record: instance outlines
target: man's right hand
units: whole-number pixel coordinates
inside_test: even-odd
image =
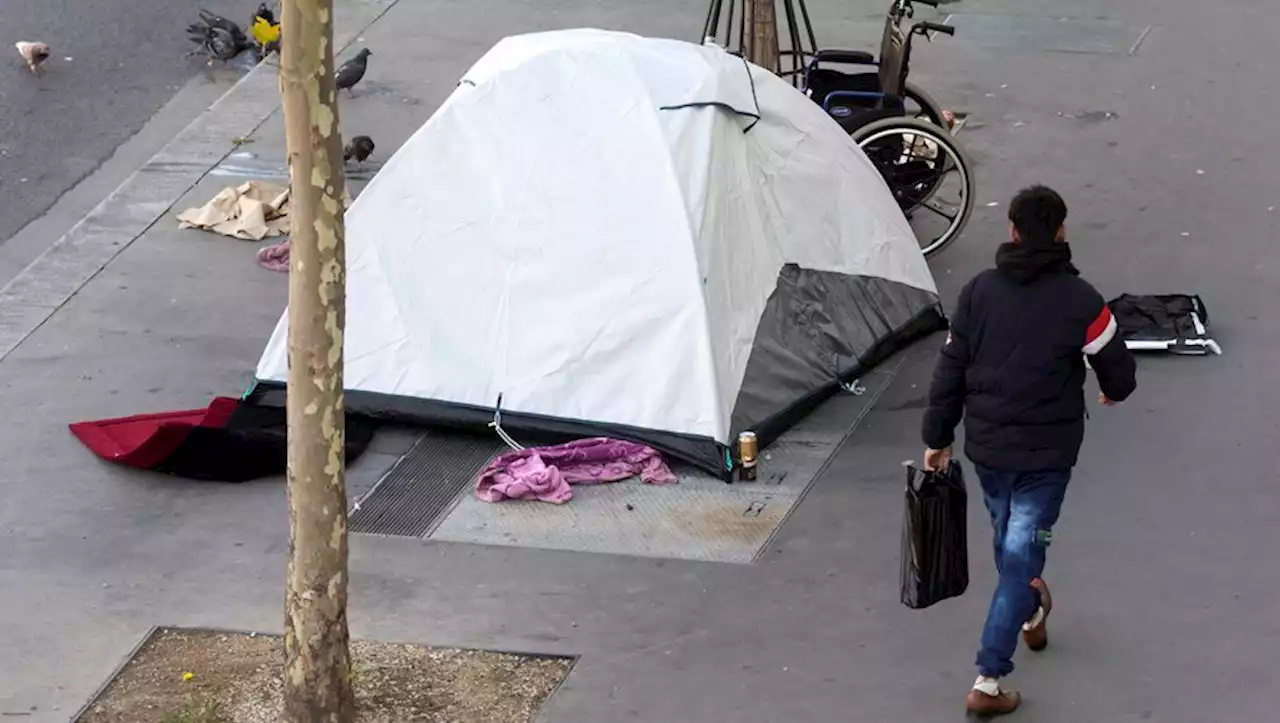
[[[1110,407],[1115,406],[1119,403],[1108,398],[1105,393],[1099,392],[1098,400],[1100,404]]]
[[[950,446],[940,449],[935,449],[927,448],[924,454],[923,467],[926,472],[934,472],[941,471],[947,468],[950,464],[952,456],[952,448]]]

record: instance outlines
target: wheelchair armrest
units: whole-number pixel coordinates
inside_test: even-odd
[[[818,62],[825,62],[864,65],[875,65],[877,61],[872,53],[864,51],[852,50],[818,50],[813,59]]]

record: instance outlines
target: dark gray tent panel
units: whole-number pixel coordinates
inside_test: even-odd
[[[786,264],[779,275],[777,286],[770,296],[759,325],[733,415],[731,437],[744,430],[756,431],[764,444],[773,439],[830,394],[919,337],[946,327],[936,293],[875,277],[803,269],[795,264]]]

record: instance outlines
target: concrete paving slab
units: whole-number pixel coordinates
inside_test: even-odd
[[[758,481],[729,483],[688,466],[675,466],[678,482],[673,485],[647,485],[635,480],[606,485],[574,487],[574,500],[562,506],[526,501],[483,502],[469,492],[474,470],[464,477],[458,502],[427,538],[439,541],[743,564],[753,562],[841,445],[856,431],[858,425],[896,376],[906,357],[900,355],[864,376],[858,384],[859,394],[845,392],[833,397],[762,452]],[[429,458],[440,458],[440,454],[427,450]],[[494,445],[493,454],[504,450]]]
[[[678,485],[661,487],[631,481],[576,490],[573,502],[559,507],[535,502],[486,503],[467,494],[429,539],[441,541],[565,550],[579,552],[749,564],[798,500],[795,494],[752,485],[729,485],[711,478],[685,477]]]

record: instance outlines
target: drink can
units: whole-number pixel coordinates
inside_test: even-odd
[[[738,438],[738,447],[740,466],[739,478],[744,481],[753,481],[757,478],[758,454],[758,438],[754,432],[746,431],[741,433]]]

